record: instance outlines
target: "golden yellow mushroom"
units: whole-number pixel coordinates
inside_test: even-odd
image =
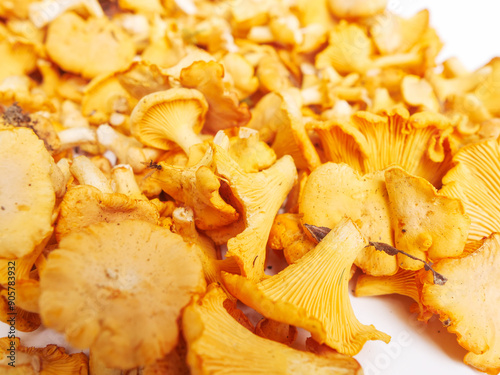
[[[253,280],[257,281],[264,277],[264,268],[266,257],[266,244],[274,218],[297,178],[296,169],[291,156],[284,156],[269,168],[257,173],[246,173],[242,169],[223,147],[213,143],[213,162],[215,169],[215,173],[226,181],[233,195],[241,207],[242,214],[239,223],[235,223],[231,229],[235,229],[234,234],[227,243],[227,257],[234,257],[241,270],[242,274]],[[241,232],[241,223],[245,225]]]
[[[30,129],[24,128],[0,129],[0,162],[2,171],[4,175],[0,182],[0,257],[12,259],[22,257],[30,253],[52,233],[52,225],[56,199],[56,172],[61,173],[46,149],[43,142]]]
[[[467,215],[461,201],[438,193],[432,184],[420,177],[413,176],[402,169],[397,167],[388,169],[385,173],[386,187],[388,192],[390,215],[394,232],[396,247],[422,260],[435,261],[441,259],[460,255],[464,249],[470,225],[470,219]],[[404,255],[397,254],[398,263],[403,269],[416,270],[423,268],[423,263],[412,259]]]
[[[106,366],[127,369],[151,363],[174,348],[178,339],[177,320],[183,307],[189,303],[193,295],[203,293],[206,286],[201,264],[195,251],[179,236],[165,229],[140,220],[127,220],[116,223],[99,223],[64,237],[59,244],[59,248],[50,253],[46,266],[41,276],[40,314],[44,325],[64,333],[69,343],[75,347],[84,348],[90,347]]]
[[[202,93],[194,89],[178,88],[173,88],[168,90],[149,94],[142,98],[134,109],[131,115],[131,133],[145,145],[164,150],[168,150],[177,145],[183,149],[187,155],[191,146],[203,142],[198,135],[203,126],[208,108],[208,104]]]
[[[460,199],[464,206],[467,214],[471,220],[471,225],[468,235],[468,241],[479,240],[495,232],[500,232],[500,184],[499,180],[500,172],[500,139],[492,139],[463,147],[452,159],[457,165],[447,173],[443,179],[444,188],[439,192],[447,196]]]
[[[447,277],[448,281],[443,285],[434,285],[430,277],[425,280],[422,292],[423,303],[432,311],[440,315],[440,320],[444,322],[449,332],[456,334],[459,344],[469,351],[464,358],[464,362],[488,374],[498,374],[500,370],[500,338],[498,334],[498,323],[500,319],[500,310],[498,306],[500,299],[500,280],[498,276],[498,270],[500,266],[500,235],[496,233],[484,239],[476,250],[465,253],[463,257],[444,259],[434,264],[434,269]]]
[[[109,73],[124,68],[130,64],[135,54],[135,47],[132,40],[123,29],[113,23],[106,17],[97,18],[91,17],[85,20],[74,12],[66,12],[54,20],[48,27],[46,43],[47,52],[52,60],[59,66],[66,71],[79,74],[86,78],[93,78],[101,74]]]
[[[188,347],[187,360],[192,372],[198,374],[223,374],[229,372],[233,374],[248,374],[250,365],[254,374],[298,374],[359,375],[363,372],[355,359],[344,356],[332,358],[324,357],[291,348],[283,344],[259,337],[238,323],[227,311],[224,307],[224,301],[228,298],[222,289],[212,284],[203,298],[195,301],[186,307],[183,313],[183,330]]]
[[[227,88],[223,79],[225,74],[223,65],[213,61],[207,62],[201,61],[197,61],[181,71],[180,78],[181,85],[188,88],[196,89],[204,95],[207,101],[209,108],[207,113],[203,130],[208,133],[214,134],[218,131],[226,128],[243,126],[250,120],[250,111],[245,103],[240,104],[237,96],[235,92]]]
[[[242,276],[222,273],[226,288],[236,297],[268,318],[300,327],[310,331],[314,339],[320,343],[324,343],[341,353],[351,355],[358,353],[367,340],[382,340],[387,343],[390,339],[388,335],[377,330],[373,325],[367,326],[360,323],[354,314],[348,295],[348,285],[351,267],[358,254],[368,243],[351,220],[343,220],[311,251],[276,275],[257,283]]]
[[[299,201],[299,213],[303,215],[301,220],[303,224],[328,227],[334,227],[345,217],[349,217],[357,224],[361,231],[370,241],[381,242],[394,245],[388,196],[382,171],[367,174],[362,176],[346,164],[325,163],[312,172],[306,182]],[[362,249],[357,255],[355,264],[369,274],[378,276],[395,274],[398,268],[396,258],[374,248],[370,246]]]

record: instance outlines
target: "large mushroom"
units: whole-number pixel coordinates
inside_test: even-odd
[[[280,343],[257,336],[236,321],[225,308],[225,303],[227,296],[221,288],[212,284],[203,298],[192,302],[183,312],[183,330],[188,346],[187,360],[192,372],[198,374],[249,374],[249,363],[254,374],[331,374],[361,375],[362,371],[356,360],[350,357],[340,355],[325,357],[294,349]],[[222,330],[226,335],[221,335]]]
[[[348,295],[348,285],[351,267],[357,255],[368,243],[351,220],[346,219],[342,221],[311,251],[276,275],[256,283],[242,276],[222,273],[225,286],[233,295],[268,318],[300,327],[310,331],[313,338],[321,344],[325,344],[341,353],[352,355],[358,353],[367,340],[382,340],[387,343],[391,338],[386,334],[377,330],[373,325],[367,326],[360,323],[354,314]]]
[[[95,354],[106,366],[127,369],[151,363],[166,354],[175,347],[178,339],[177,320],[183,307],[188,304],[193,295],[204,293],[205,282],[201,264],[196,253],[181,237],[164,228],[142,221],[129,220],[116,223],[99,223],[64,237],[59,244],[59,248],[50,253],[46,267],[41,276],[40,314],[45,325],[63,333],[70,344],[80,348],[91,348]]]

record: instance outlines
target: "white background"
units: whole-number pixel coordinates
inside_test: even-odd
[[[365,324],[373,324],[380,330],[392,336],[391,344],[387,345],[379,341],[368,342],[360,353],[356,357],[362,365],[366,375],[395,375],[440,374],[468,375],[480,373],[461,363],[466,351],[457,344],[455,336],[447,332],[435,317],[427,324],[419,323],[414,316],[409,313],[410,300],[402,297],[387,296],[374,298],[351,298],[355,312],[360,321]],[[449,56],[457,56],[470,70],[475,69],[488,62],[493,56],[500,55],[500,2],[492,0],[459,1],[445,0],[389,0],[388,8],[392,11],[405,16],[409,16],[424,8],[430,9],[431,22],[446,45],[439,58],[440,62]],[[43,346],[50,343],[66,346],[61,336],[49,329],[28,334],[18,333],[25,345]],[[6,325],[1,325],[0,336],[6,336]]]

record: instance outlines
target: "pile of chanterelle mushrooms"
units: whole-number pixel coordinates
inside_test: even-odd
[[[348,282],[354,274],[356,296],[398,293],[416,300],[412,310],[424,322],[436,313],[467,351],[463,362],[491,375],[500,373],[500,93],[500,58],[470,72],[456,59],[435,63],[442,45],[424,10],[407,19],[388,12],[384,0],[207,1],[188,0],[1,0],[0,5],[0,285],[0,316],[9,333],[0,342],[0,373],[79,374],[252,374],[359,374],[363,371],[354,357],[368,340],[390,341],[390,336],[358,321],[349,301]],[[23,347],[17,333],[34,331],[42,325],[62,333],[70,346],[89,352],[71,355],[56,344],[41,348]],[[272,251],[285,259],[289,266],[269,272],[265,255]],[[264,316],[255,326],[237,305],[237,300]],[[295,342],[298,326],[311,334],[306,342]]]

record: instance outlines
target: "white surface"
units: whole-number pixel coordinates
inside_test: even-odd
[[[362,323],[375,325],[378,329],[392,336],[391,344],[387,345],[379,341],[368,342],[360,353],[356,357],[363,367],[366,375],[394,375],[441,374],[468,375],[480,373],[461,363],[466,351],[457,344],[455,335],[449,334],[437,319],[433,318],[427,325],[417,321],[415,316],[409,313],[410,300],[404,297],[388,296],[387,297],[351,298],[355,313]],[[428,0],[389,0],[389,9],[404,16],[409,16],[424,8],[430,9],[431,22],[446,45],[439,58],[439,62],[451,56],[457,56],[470,70],[475,69],[486,63],[493,57],[500,54],[500,43],[496,40],[500,33],[500,2],[489,0],[462,1],[442,0],[432,2]],[[66,346],[61,336],[50,330],[28,334],[18,333],[25,345],[43,346],[50,343]],[[3,324],[0,328],[0,336],[6,336],[7,326]]]

